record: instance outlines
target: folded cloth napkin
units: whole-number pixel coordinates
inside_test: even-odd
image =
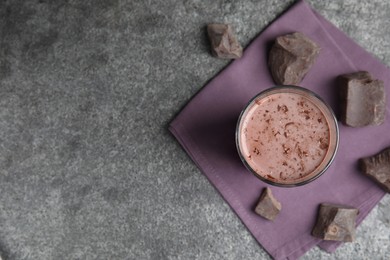
[[[245,168],[238,155],[235,144],[235,128],[239,114],[249,100],[256,94],[274,85],[267,64],[267,56],[270,46],[278,36],[298,31],[302,32],[321,46],[321,52],[317,60],[300,85],[313,91],[319,95],[335,109],[337,104],[336,98],[337,90],[335,80],[338,75],[366,69],[375,77],[384,81],[387,92],[387,103],[390,104],[390,74],[387,68],[317,13],[305,1],[299,1],[269,26],[247,47],[242,58],[233,62],[214,78],[196,95],[190,101],[170,124],[170,130],[193,160],[240,218],[255,238],[274,259],[296,259],[317,244],[328,252],[334,251],[340,243],[320,240],[310,235],[315,222],[319,206],[323,202],[347,205],[357,207],[360,211],[357,220],[359,224],[385,194],[375,183],[358,171],[357,162],[359,158],[371,155],[390,145],[390,112],[388,107],[386,121],[383,125],[360,128],[347,127],[340,124],[340,141],[339,150],[331,167],[318,179],[306,185],[292,188],[271,187],[274,195],[281,203],[283,208],[278,216],[273,222],[264,219],[254,213],[254,209],[263,188],[270,186],[258,179]]]

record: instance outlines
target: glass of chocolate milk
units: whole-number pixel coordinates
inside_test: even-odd
[[[339,139],[339,132],[336,118],[331,108],[319,97],[314,93],[304,88],[296,86],[276,86],[260,93],[251,100],[242,112],[239,118],[236,131],[236,143],[239,155],[245,166],[256,176],[267,183],[278,186],[291,187],[307,184],[317,178],[325,172],[331,164],[337,151]]]

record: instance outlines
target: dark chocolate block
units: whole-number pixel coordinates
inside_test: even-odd
[[[339,76],[340,93],[341,101],[341,121],[346,125],[353,127],[361,127],[369,125],[379,125],[384,122],[386,109],[386,101],[384,85],[382,81],[374,79],[372,77],[369,73],[365,71],[353,73]]]
[[[295,32],[295,33],[277,37],[277,38],[270,52],[269,57],[268,64],[274,80],[277,84],[288,85],[298,85],[303,79],[317,58],[320,52],[320,48],[317,44],[300,32]]]
[[[259,215],[269,220],[274,220],[279,213],[281,209],[281,204],[274,198],[270,189],[269,188],[265,188],[261,195],[258,203],[255,209],[255,212]]]
[[[220,58],[227,59],[239,59],[242,55],[242,48],[240,44],[233,33],[231,25],[227,24],[208,24],[207,29],[208,35],[211,43],[211,47],[213,55]]]
[[[324,240],[341,241],[346,242],[351,242],[355,240],[355,235],[356,217],[358,213],[358,209],[352,207],[330,204],[322,203],[320,207],[317,219],[317,222],[312,231],[312,235],[316,237],[320,238]]]
[[[359,165],[361,169],[365,174],[373,179],[389,193],[390,193],[390,147],[377,154],[370,157],[363,158],[359,160]]]

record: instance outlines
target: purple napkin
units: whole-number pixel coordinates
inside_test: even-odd
[[[388,96],[387,104],[390,104],[390,74],[387,68],[317,13],[305,1],[299,1],[262,32],[246,49],[242,58],[233,62],[199,92],[171,123],[170,130],[193,160],[240,218],[252,234],[268,253],[276,259],[296,259],[317,244],[328,252],[334,251],[341,243],[333,242],[326,242],[311,236],[311,231],[316,219],[319,204],[324,202],[348,205],[359,208],[358,224],[360,223],[385,194],[375,183],[361,174],[357,168],[357,159],[371,155],[390,145],[390,112],[388,107],[385,123],[380,126],[357,128],[346,127],[340,124],[340,146],[335,160],[329,169],[317,180],[304,186],[292,188],[271,187],[275,196],[282,204],[282,210],[274,222],[266,220],[254,213],[254,209],[263,188],[269,186],[255,177],[246,169],[240,160],[235,147],[235,128],[239,114],[251,97],[263,90],[275,85],[270,75],[267,65],[267,54],[270,46],[277,36],[298,31],[302,32],[321,46],[320,56],[300,85],[317,93],[335,109],[337,104],[336,99],[337,87],[334,81],[338,75],[367,69],[375,77],[384,81]],[[357,235],[362,236],[357,229]]]

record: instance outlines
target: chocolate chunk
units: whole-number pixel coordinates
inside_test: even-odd
[[[389,193],[390,193],[390,147],[385,149],[379,153],[370,157],[363,158],[359,160],[359,165],[361,169],[365,174],[373,179]]]
[[[270,189],[269,188],[265,188],[261,195],[258,203],[255,209],[255,212],[259,215],[269,220],[274,220],[279,213],[281,209],[281,204],[274,198]]]
[[[239,59],[242,55],[242,48],[240,44],[233,33],[231,25],[227,24],[208,24],[207,29],[208,35],[211,43],[211,47],[213,55],[220,58],[227,59]]]
[[[384,122],[386,109],[386,102],[385,91],[383,81],[375,79],[366,71],[361,71],[359,72],[342,75],[338,78],[339,82],[341,102],[341,121],[346,125],[353,127],[361,127],[369,125],[379,125]]]
[[[317,44],[300,32],[295,32],[295,33],[277,37],[277,38],[270,52],[268,63],[274,80],[277,84],[288,85],[298,85],[303,79],[319,55],[320,48]]]
[[[321,239],[326,240],[340,241],[347,242],[351,242],[355,240],[355,235],[356,217],[358,213],[358,209],[352,207],[330,204],[321,204],[320,206],[319,213],[317,218],[317,222],[312,231],[312,235]]]

